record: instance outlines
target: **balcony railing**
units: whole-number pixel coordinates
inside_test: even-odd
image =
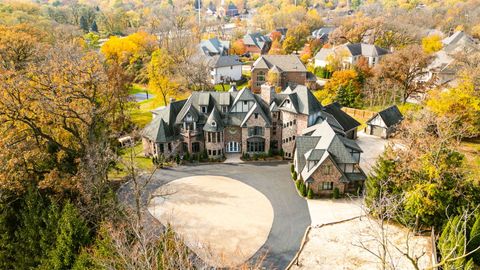
[[[195,136],[200,134],[202,132],[198,129],[192,130],[185,129],[181,129],[180,134],[185,137],[190,137]]]

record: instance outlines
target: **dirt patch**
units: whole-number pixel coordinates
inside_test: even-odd
[[[307,241],[303,250],[299,257],[298,264],[293,265],[292,269],[320,269],[331,270],[340,269],[344,270],[349,269],[362,270],[379,269],[379,259],[365,249],[361,247],[362,243],[367,248],[377,253],[380,247],[376,236],[380,231],[374,222],[364,217],[333,225],[329,225],[318,228],[312,228],[308,236]],[[406,229],[393,225],[386,225],[386,233],[390,242],[388,246],[388,261],[395,265],[395,269],[414,269],[406,257],[401,254],[395,247],[399,248],[403,252],[407,252],[411,254],[419,255],[423,254],[419,261],[420,269],[424,269],[430,265],[431,251],[429,237],[417,236],[409,235]]]

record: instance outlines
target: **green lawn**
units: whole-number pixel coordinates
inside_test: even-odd
[[[117,164],[117,168],[110,171],[109,178],[114,179],[118,179],[127,176],[127,172],[125,170],[125,164],[128,164],[132,154],[134,156],[133,161],[139,170],[148,172],[152,172],[154,167],[151,158],[144,157],[143,152],[143,146],[141,142],[131,148],[124,148],[120,150],[120,158],[123,160]]]
[[[474,175],[480,175],[480,138],[475,138],[477,139],[467,139],[461,142],[460,147],[461,152],[466,155],[467,164],[473,172]]]
[[[236,86],[238,90],[240,90],[248,85],[248,80],[246,81],[245,82],[241,84],[237,84],[237,86]],[[218,84],[214,85],[214,90],[219,91],[223,91],[222,84]],[[225,91],[227,91],[229,90],[231,86],[228,84],[224,84]]]
[[[135,83],[130,90],[130,94],[133,94],[148,91],[148,93],[154,95],[154,97],[140,102],[135,102],[132,107],[130,111],[130,115],[132,120],[139,128],[143,128],[146,125],[151,121],[152,117],[151,111],[157,108],[165,105],[162,95],[152,90],[147,90],[146,86],[139,85]],[[174,97],[177,99],[185,98],[188,93],[179,93]]]

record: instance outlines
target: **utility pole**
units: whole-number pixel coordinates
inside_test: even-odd
[[[201,0],[198,0],[198,23],[200,28],[201,20],[201,10],[202,4]]]

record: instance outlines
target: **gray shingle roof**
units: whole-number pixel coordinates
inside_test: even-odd
[[[329,55],[343,51],[347,52],[352,56],[357,56],[372,57],[376,57],[384,55],[390,53],[390,51],[386,49],[379,47],[375,45],[362,43],[348,43],[332,48],[323,48],[315,55],[315,59],[322,60],[326,61]]]
[[[341,109],[342,106],[337,102],[334,102],[324,107],[324,111],[325,111],[332,115],[338,122],[341,126],[344,132],[347,132],[356,128],[360,126],[360,123],[342,110]]]
[[[403,120],[403,116],[396,105],[394,105],[390,107],[381,111],[376,115],[367,121],[367,123],[370,123],[377,115],[381,115],[380,116],[387,127],[390,127],[395,125],[399,123]]]
[[[242,65],[242,63],[239,58],[238,56],[234,55],[215,55],[217,56],[213,56],[210,63],[212,67],[216,68],[233,66]]]
[[[262,34],[257,32],[258,33],[253,33],[247,34],[243,37],[243,41],[245,45],[255,46],[262,50],[268,46],[273,41],[267,36]]]
[[[200,49],[206,56],[219,55],[223,55],[227,53],[230,46],[230,45],[229,41],[222,41],[215,37],[210,39],[201,41],[199,45]]]
[[[286,99],[289,99],[292,103],[295,112],[303,114],[310,115],[321,111],[323,107],[320,103],[307,87],[302,85],[298,85],[292,92],[291,94],[288,94]],[[281,110],[292,110],[281,106]],[[282,104],[285,104],[285,99],[284,101]]]
[[[299,172],[301,172],[305,166],[306,164],[306,160],[304,156],[307,152],[313,149],[317,144],[321,137],[317,136],[298,136],[296,139],[296,158]]]
[[[304,65],[301,61],[299,57],[295,55],[263,55],[256,60],[252,66],[252,70],[255,69],[262,69],[266,68],[270,69],[276,66],[280,71],[285,72],[307,72],[307,71]]]
[[[224,128],[224,126],[222,118],[218,110],[214,107],[206,121],[206,122],[203,128],[204,131],[213,132],[218,132],[223,130]]]

